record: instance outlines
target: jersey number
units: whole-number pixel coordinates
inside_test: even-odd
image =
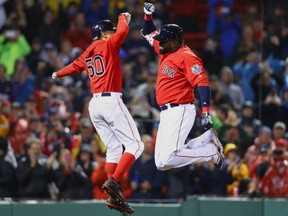
[[[103,60],[100,56],[95,56],[93,60],[91,59],[93,58],[88,58],[85,60],[87,68],[88,68],[89,72],[90,79],[91,77],[92,79],[95,75],[98,76],[102,76],[104,74],[105,70]]]

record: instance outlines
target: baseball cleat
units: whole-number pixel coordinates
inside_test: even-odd
[[[106,206],[110,208],[111,209],[117,210],[118,211],[122,213],[124,214],[122,215],[131,214],[135,212],[130,206],[127,202],[120,204],[111,197],[107,200],[106,205]]]
[[[223,146],[221,142],[219,140],[217,131],[213,128],[210,129],[211,133],[211,137],[210,135],[211,140],[215,146],[216,146],[218,151],[221,156],[221,158],[223,158],[224,160]]]
[[[119,204],[123,204],[127,203],[123,195],[122,194],[120,186],[114,179],[115,178],[111,177],[103,184],[102,188],[104,191],[105,192],[109,194],[113,199],[113,200]]]

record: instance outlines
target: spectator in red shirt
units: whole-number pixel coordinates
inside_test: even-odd
[[[271,197],[288,197],[288,175],[287,152],[287,141],[284,139],[278,139],[275,144],[275,148],[272,153],[272,156],[269,162],[267,170],[264,176],[261,180],[259,186],[260,189],[264,195],[264,196]]]

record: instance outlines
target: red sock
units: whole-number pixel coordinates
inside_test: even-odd
[[[109,179],[112,175],[113,175],[116,169],[118,164],[116,163],[106,163],[106,167],[105,165],[107,175]]]
[[[135,160],[135,156],[129,153],[125,152],[122,156],[114,173],[112,177],[114,178],[117,183],[128,169],[129,170],[130,168],[133,164]]]

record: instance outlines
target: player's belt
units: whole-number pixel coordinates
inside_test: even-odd
[[[179,104],[165,104],[167,105],[160,106],[160,110],[163,111],[169,109],[167,108],[171,108],[179,106]]]
[[[162,106],[160,106],[160,110],[162,111],[166,110],[170,108],[177,107],[181,105],[184,105],[182,104],[177,104],[169,103],[171,104],[166,104]],[[192,104],[194,103],[189,103]]]
[[[101,97],[110,97],[111,95],[111,93],[107,92],[103,92],[102,94],[101,92]]]
[[[111,97],[122,98],[122,94],[118,92],[103,92],[101,93],[97,93],[93,94],[95,98],[96,97]]]

